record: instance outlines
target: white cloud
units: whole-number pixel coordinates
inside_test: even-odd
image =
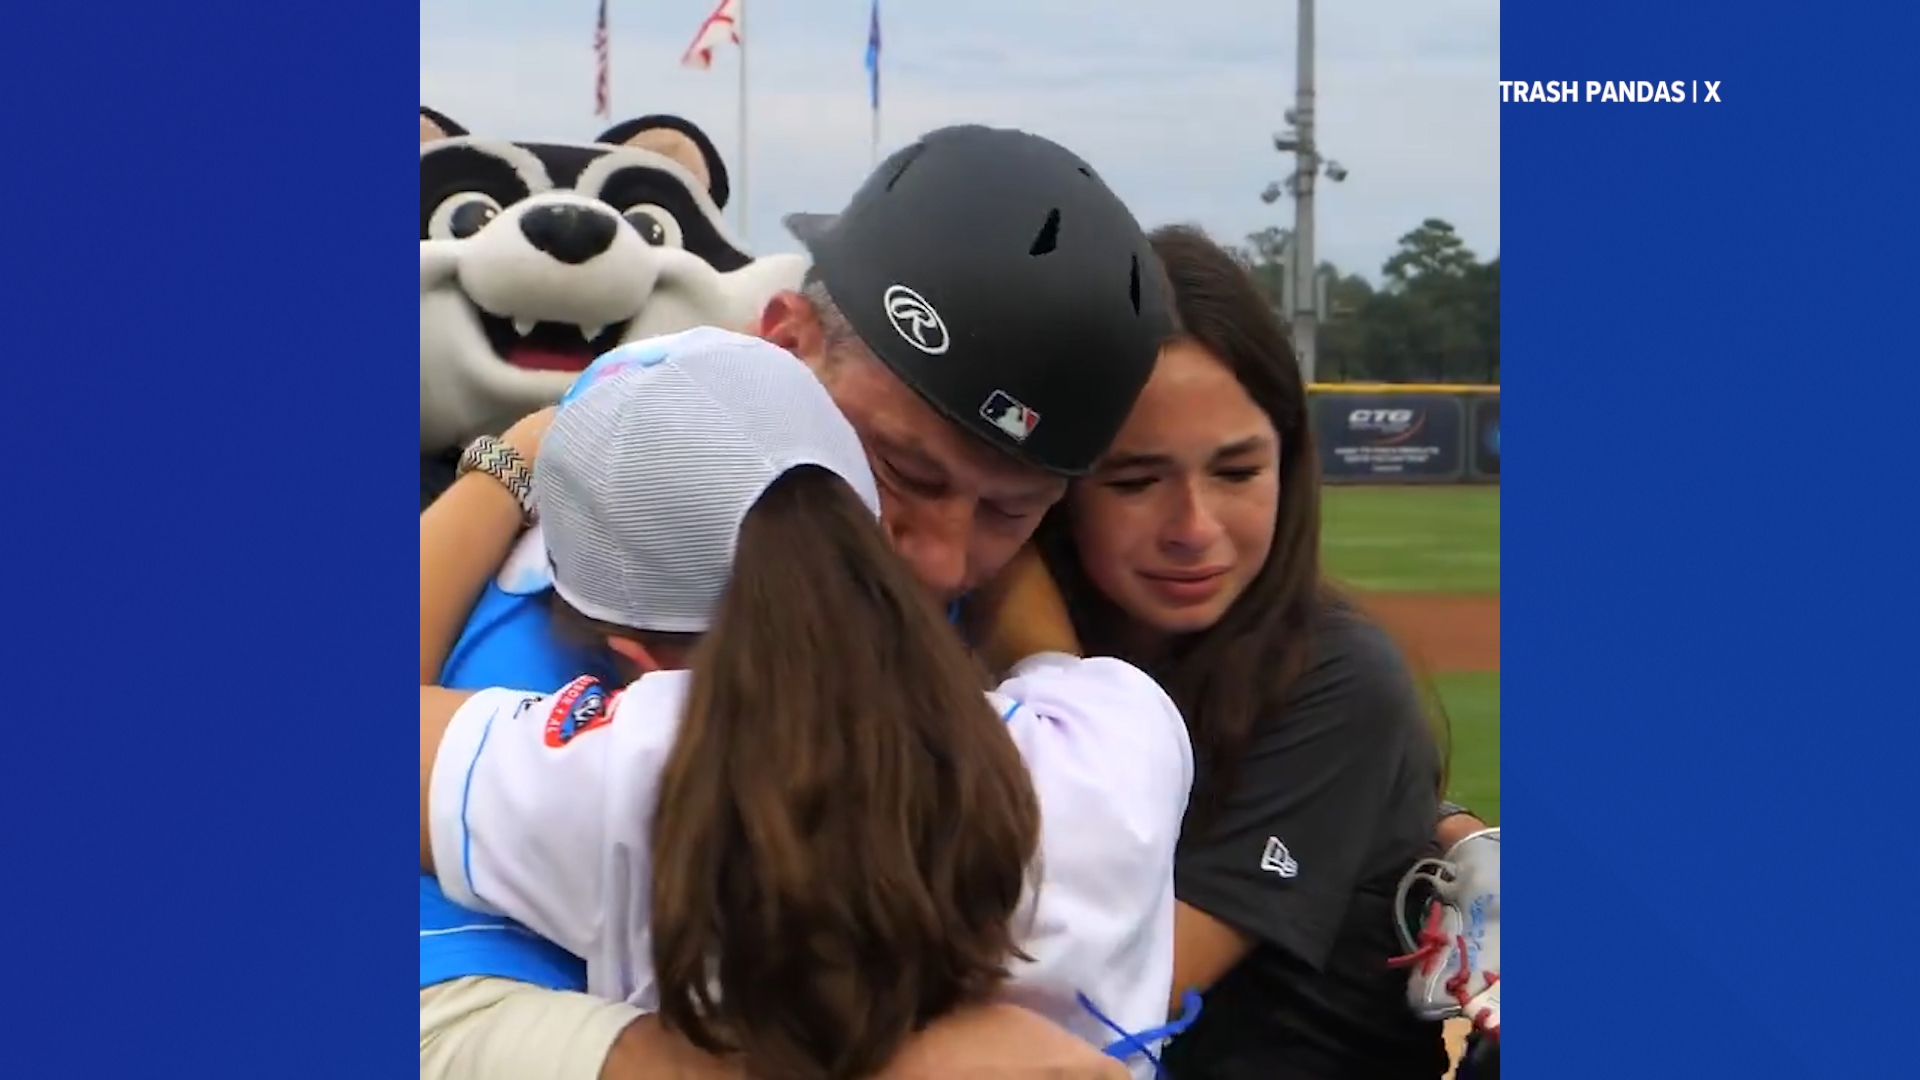
[[[1241,0],[1066,2],[1062,0],[977,0],[961,6],[883,2],[883,153],[930,128],[961,121],[1020,127],[1052,137],[1090,160],[1148,224],[1195,220],[1226,240],[1292,217],[1289,203],[1263,207],[1256,195],[1289,164],[1269,143],[1293,97],[1292,6]],[[1346,268],[1375,273],[1399,236],[1429,215],[1450,219],[1473,248],[1489,256],[1499,247],[1498,0],[1381,0],[1364,6],[1321,2],[1317,92],[1321,150],[1351,170],[1345,184],[1322,183],[1318,217],[1320,254]],[[784,212],[837,208],[870,169],[870,123],[864,76],[867,0],[775,4],[748,0],[751,242],[759,250],[796,250],[778,220]],[[591,117],[593,0],[422,0],[421,98],[478,132],[528,139],[589,137],[605,126]],[[723,50],[710,73],[680,68],[678,56],[709,9],[709,0],[675,0],[612,10],[615,117],[675,112],[707,128],[739,181],[737,55]]]

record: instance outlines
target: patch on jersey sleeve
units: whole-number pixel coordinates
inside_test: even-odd
[[[545,724],[544,743],[551,748],[563,748],[579,735],[606,725],[610,721],[617,694],[609,697],[596,678],[582,675],[557,694]]]

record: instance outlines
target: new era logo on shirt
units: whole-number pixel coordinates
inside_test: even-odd
[[[1260,862],[1260,869],[1283,878],[1293,878],[1297,875],[1299,868],[1297,863],[1281,840],[1270,836],[1267,840]]]

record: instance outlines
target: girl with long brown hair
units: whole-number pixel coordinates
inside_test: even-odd
[[[1176,988],[1205,990],[1206,1012],[1167,1051],[1168,1070],[1178,1078],[1432,1080],[1448,1068],[1436,1015],[1412,1010],[1441,999],[1439,966],[1413,983],[1394,966],[1397,887],[1432,848],[1443,786],[1443,736],[1395,642],[1327,578],[1320,565],[1319,471],[1301,376],[1279,319],[1233,256],[1195,230],[1171,227],[1152,234],[1182,324],[1114,444],[1041,528],[1045,567],[1027,564],[1017,598],[1005,602],[1002,623],[1032,625],[1024,596],[1063,591],[1077,635],[1089,650],[1127,658],[1155,675],[1183,710],[1196,751],[1196,783],[1176,862]],[[1458,952],[1489,965],[1458,980],[1479,994],[1497,977],[1497,947]]]
[[[1115,660],[1028,656],[989,694],[972,659],[886,541],[873,477],[857,437],[809,370],[768,344],[714,330],[683,337],[676,352],[606,377],[560,409],[532,467],[534,494],[556,597],[572,625],[599,633],[633,680],[623,688],[586,676],[555,693],[422,687],[422,863],[453,902],[517,922],[586,962],[588,991],[656,1012],[663,1027],[759,1076],[848,1079],[872,1075],[933,1018],[998,996],[1028,1006],[1125,1058],[1153,1046],[1163,1014],[1172,973],[1172,853],[1190,779],[1191,755],[1177,710],[1144,672]]]

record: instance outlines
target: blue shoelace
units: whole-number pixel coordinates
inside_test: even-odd
[[[1103,1053],[1124,1062],[1137,1055],[1143,1056],[1153,1064],[1156,1076],[1165,1076],[1159,1057],[1155,1055],[1152,1048],[1154,1044],[1177,1035],[1189,1028],[1199,1017],[1202,1006],[1201,994],[1190,989],[1182,997],[1182,1014],[1179,1018],[1159,1027],[1138,1033],[1129,1033],[1101,1011],[1083,994],[1076,994],[1079,1005],[1121,1038],[1103,1048]]]

